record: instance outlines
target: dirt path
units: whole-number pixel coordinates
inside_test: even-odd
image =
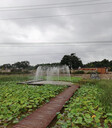
[[[12,127],[14,128],[47,128],[47,127],[55,117],[57,112],[61,112],[59,111],[64,107],[62,106],[66,103],[65,102],[69,100],[74,93],[78,88],[80,86],[76,86],[74,85],[66,89],[61,93],[54,98],[51,99],[50,102],[44,105],[40,108],[33,112],[32,114],[25,118],[16,125]]]

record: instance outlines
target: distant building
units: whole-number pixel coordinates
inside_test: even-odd
[[[79,70],[87,72],[97,72],[101,74],[105,74],[108,73],[108,68],[104,67],[102,68],[80,68]]]
[[[9,69],[4,69],[6,70],[0,69],[0,72],[3,73],[10,73],[12,71]]]

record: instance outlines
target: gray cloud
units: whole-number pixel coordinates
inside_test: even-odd
[[[31,62],[31,64],[43,63],[52,62],[59,62],[64,54],[76,53],[83,61],[85,63],[96,60],[101,60],[105,58],[112,60],[111,52],[112,50],[112,46],[106,42],[104,42],[108,44],[89,43],[85,44],[84,42],[99,41],[103,41],[112,40],[112,13],[104,13],[100,14],[79,15],[69,16],[47,18],[43,18],[20,20],[0,20],[0,64],[7,63],[13,63],[18,61],[27,60]],[[58,8],[42,9],[23,11],[0,11],[0,19],[6,18],[28,17],[43,16],[47,16],[77,13],[86,12],[92,12],[112,10],[111,8],[112,4],[108,4],[106,5],[94,5],[74,7],[64,8]],[[5,0],[0,2],[0,7],[5,7],[33,5],[63,2],[69,2],[66,0],[57,1],[53,0],[26,0],[22,1],[22,0]],[[38,44],[38,42],[69,42],[61,45],[55,43],[54,45],[48,44]],[[74,45],[71,44],[70,42],[74,42]],[[32,43],[36,43],[38,45],[31,44]],[[99,2],[105,2],[104,0]],[[78,42],[83,42],[79,44]],[[25,44],[23,45],[18,45],[20,44]],[[32,47],[25,47],[30,46]],[[96,2],[91,2],[94,3]],[[29,44],[26,43],[31,43]]]

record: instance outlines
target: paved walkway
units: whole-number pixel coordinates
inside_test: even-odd
[[[51,99],[50,102],[44,105],[32,113],[32,114],[25,118],[16,125],[12,127],[15,128],[47,128],[48,124],[49,125],[56,115],[57,112],[61,112],[59,111],[64,107],[62,106],[66,103],[65,102],[69,100],[70,98],[78,88],[80,86],[74,86],[74,85],[66,89],[61,93],[54,98]]]

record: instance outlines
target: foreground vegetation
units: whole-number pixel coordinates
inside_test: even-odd
[[[100,81],[96,81],[96,84],[97,88],[102,90],[102,92],[99,97],[98,97],[100,101],[103,105],[104,108],[107,113],[110,112],[112,113],[112,80],[102,80]]]
[[[58,115],[58,121],[55,126],[57,128],[111,128],[112,126],[112,88],[112,82],[111,80],[109,81],[91,81],[84,86],[81,87],[74,95],[71,99],[65,106],[64,113]]]
[[[44,104],[44,103],[49,102],[50,98],[54,97],[62,91],[63,91],[66,86],[55,86],[49,85],[41,86],[37,86],[19,85],[15,84],[19,81],[28,80],[29,78],[29,76],[15,76],[15,77],[11,75],[12,76],[1,76],[0,79],[0,127],[4,127],[12,123],[16,123],[20,120],[22,119],[33,111],[37,108]]]
[[[20,82],[18,81],[24,81],[29,80],[33,78],[32,75],[0,75],[0,85],[4,82],[8,82],[12,81],[10,82],[14,81],[18,82],[16,81]]]
[[[111,128],[112,126],[112,80],[99,80],[101,81],[89,80],[90,81],[85,80],[81,81],[81,78],[76,77],[78,78],[73,77],[70,79],[66,77],[60,77],[60,80],[66,81],[70,81],[76,83],[80,83],[84,85],[76,92],[70,100],[64,107],[64,112],[59,114],[58,115],[58,120],[55,126],[53,127],[58,128]],[[38,86],[18,85],[16,84],[17,82],[32,79],[32,76],[26,75],[6,75],[4,76],[0,76],[0,127],[5,128],[7,125],[16,123],[20,120],[21,120],[28,115],[37,108],[43,105],[44,103],[49,102],[50,98],[54,97],[66,88],[67,87],[47,85],[43,86]]]

